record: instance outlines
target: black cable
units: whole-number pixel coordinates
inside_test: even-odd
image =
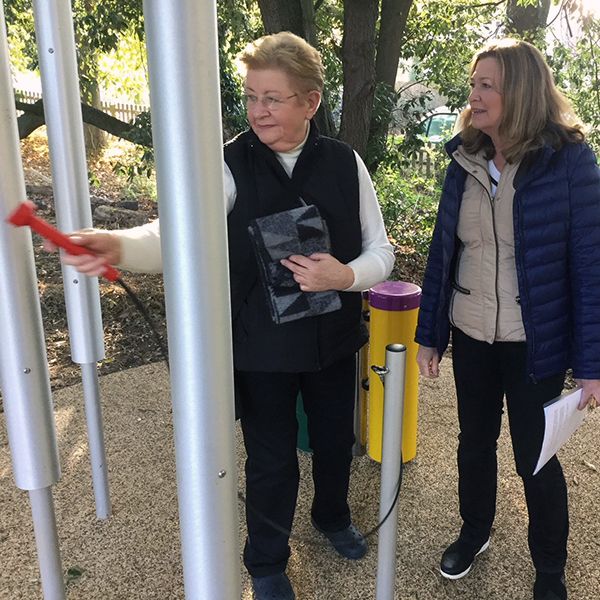
[[[168,348],[164,343],[162,337],[158,331],[154,322],[150,314],[142,302],[129,286],[119,277],[116,281],[125,291],[130,299],[142,315],[152,332],[155,340],[160,350],[166,364],[168,371],[169,369],[169,361]]]
[[[402,452],[400,458],[400,470],[394,499],[388,511],[382,520],[373,528],[364,535],[364,538],[367,539],[378,531],[388,519],[395,507],[398,501],[402,483],[403,475],[404,468],[402,460]]]
[[[140,312],[153,333],[154,338],[162,354],[162,355],[169,370],[169,361],[168,350],[150,314],[142,302],[129,286],[119,277],[116,281],[125,291],[133,303]],[[294,534],[290,531],[276,523],[249,503],[242,492],[238,491],[238,499],[244,503],[246,508],[258,516],[261,520],[289,538],[294,540],[312,544],[323,545],[330,545],[319,542],[313,538],[306,538]],[[372,536],[380,529],[390,516],[396,505],[399,497],[402,481],[404,468],[401,455],[400,471],[394,499],[388,511],[383,519],[363,536],[365,540]]]
[[[238,499],[244,503],[246,507],[263,521],[279,532],[282,533],[292,540],[315,545],[329,546],[329,543],[323,543],[313,538],[307,538],[293,533],[275,522],[249,503],[242,493],[238,490]],[[397,504],[400,492],[404,468],[401,457],[399,478],[397,483],[395,495],[392,503],[384,518],[373,528],[362,536],[365,540],[371,537],[382,527],[389,517]]]

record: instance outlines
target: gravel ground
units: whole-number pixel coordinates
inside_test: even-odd
[[[80,385],[65,388],[53,394],[63,476],[54,489],[58,529],[69,600],[184,599],[181,568],[168,377],[162,364],[152,364],[100,377],[113,511],[112,517],[103,523],[96,520],[90,478]],[[455,450],[457,433],[450,359],[444,361],[442,375],[438,381],[422,381],[420,392],[419,441],[417,458],[407,465],[400,499],[395,600],[530,600],[533,575],[526,542],[526,512],[520,480],[515,474],[506,427],[499,444],[500,470],[498,512],[490,550],[481,556],[471,574],[459,582],[442,580],[437,569],[440,554],[459,528],[456,492]],[[600,518],[598,514],[598,492],[600,488],[600,410],[590,415],[582,428],[560,453],[570,490],[571,519],[570,556],[567,574],[571,600],[597,600],[600,596]],[[292,557],[288,570],[299,600],[374,600],[377,563],[376,539],[364,560],[355,563],[339,558],[312,530],[308,513],[311,499],[310,458],[301,452],[302,485],[294,531],[301,538],[292,542]],[[34,600],[42,598],[27,493],[14,487],[4,423],[0,429],[0,557],[0,600]],[[350,499],[356,523],[365,530],[375,525],[379,499],[379,466],[365,456],[354,460]],[[240,487],[242,482],[243,448],[236,429]],[[248,577],[243,573],[242,600],[252,600]],[[242,523],[239,538],[245,537]],[[238,509],[243,523],[243,506]]]

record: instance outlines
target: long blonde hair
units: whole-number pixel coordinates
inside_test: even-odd
[[[508,38],[488,44],[474,56],[470,69],[471,77],[479,61],[485,58],[493,58],[498,61],[501,73],[502,114],[498,129],[499,136],[503,143],[502,152],[508,163],[517,162],[527,153],[548,144],[556,148],[568,142],[581,142],[585,138],[582,124],[576,116],[569,101],[556,87],[552,73],[540,51],[528,42]],[[495,151],[491,139],[484,133],[471,125],[471,110],[469,106],[460,116],[459,127],[465,150],[473,154],[484,148],[487,158],[494,157]]]

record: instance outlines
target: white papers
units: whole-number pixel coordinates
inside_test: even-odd
[[[545,423],[545,429],[541,452],[533,476],[537,473],[579,427],[587,415],[587,410],[578,410],[577,407],[581,397],[581,388],[572,392],[566,393],[552,400],[544,405]]]

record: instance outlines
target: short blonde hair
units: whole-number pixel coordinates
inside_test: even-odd
[[[507,38],[487,45],[474,56],[470,69],[471,77],[479,61],[485,58],[493,58],[498,61],[502,78],[501,89],[503,108],[498,133],[504,144],[502,151],[508,163],[517,162],[528,152],[538,149],[547,143],[557,148],[567,142],[584,141],[583,126],[575,114],[569,101],[556,87],[553,76],[541,52],[528,42]],[[467,108],[461,115],[459,125],[465,149],[472,154],[484,148],[489,159],[496,153],[489,137],[471,125],[471,109]]]
[[[324,69],[319,52],[301,37],[287,31],[264,36],[248,44],[238,57],[238,65],[242,75],[251,70],[279,69],[298,84],[304,92],[315,90],[322,92],[324,84]]]

